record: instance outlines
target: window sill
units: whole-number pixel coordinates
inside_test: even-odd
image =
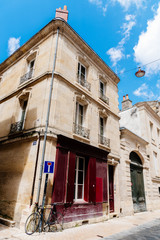
[[[73,204],[76,204],[74,205],[79,204],[88,204],[90,203],[84,200],[76,200],[76,202],[75,200]]]
[[[111,148],[99,143],[98,146],[98,147],[109,151],[110,153],[111,149]]]
[[[85,138],[80,135],[74,134],[73,133],[73,137],[79,140],[83,140],[85,142],[90,143],[90,139]]]

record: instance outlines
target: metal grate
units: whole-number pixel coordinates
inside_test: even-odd
[[[105,102],[105,103],[109,105],[109,98],[104,95],[100,90],[99,92],[99,98]]]
[[[75,123],[74,124],[74,133],[83,137],[89,139],[90,131],[90,130],[82,126]]]
[[[107,138],[102,135],[99,135],[99,143],[105,146],[110,147],[110,139]]]
[[[32,68],[28,71],[30,72],[28,72],[20,78],[20,84],[21,84],[26,81],[30,79],[31,77],[32,79],[33,73],[33,68]]]
[[[10,134],[16,133],[22,131],[23,123],[24,122],[20,121],[12,124],[11,123]]]

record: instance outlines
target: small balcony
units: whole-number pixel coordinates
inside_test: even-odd
[[[86,88],[87,88],[88,91],[92,90],[91,89],[91,84],[90,83],[86,81],[86,76],[85,75],[81,73],[82,74],[77,74],[77,80],[79,84]]]
[[[109,148],[110,148],[110,139],[107,138],[102,135],[99,135],[99,144],[103,145]]]
[[[105,94],[100,91],[99,92],[99,98],[103,101],[108,105],[109,105],[109,99],[108,96],[107,98]]]
[[[73,130],[75,134],[79,135],[85,138],[89,139],[90,131],[90,130],[82,126],[75,123],[74,122],[74,127],[73,125],[74,129]]]
[[[11,134],[17,133],[21,131],[22,131],[23,123],[24,122],[21,121],[11,124],[10,133]]]
[[[28,80],[32,78],[33,74],[33,68],[31,68],[27,73],[20,78],[20,84],[21,84]]]

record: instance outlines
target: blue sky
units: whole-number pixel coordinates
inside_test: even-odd
[[[119,92],[119,103],[121,103],[123,95],[129,94],[129,98],[135,103],[141,101],[160,100],[160,59],[160,31],[160,0],[83,0],[79,1],[75,0],[59,0],[55,1],[51,0],[6,0],[4,1],[0,0],[1,9],[0,20],[1,37],[0,40],[0,63],[4,61],[15,49],[22,45],[50,21],[55,17],[55,9],[67,5],[69,13],[69,17],[68,22],[71,26],[93,49],[120,78],[120,83],[118,84]],[[138,78],[134,75],[140,65],[146,72],[144,78]]]

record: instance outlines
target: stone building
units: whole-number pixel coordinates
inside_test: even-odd
[[[124,175],[120,177],[120,182],[124,187],[124,191],[120,191],[121,199],[121,212],[126,215],[131,214],[142,211],[160,209],[160,104],[158,101],[142,102],[137,103],[132,107],[132,102],[127,95],[123,97],[122,106],[122,110],[120,113],[120,126],[121,156],[121,163],[119,167],[121,172],[125,168]]]
[[[22,220],[22,213],[28,216],[30,207],[37,199],[41,205],[43,193],[45,174],[42,175],[42,183],[39,179],[41,174],[43,148],[45,152],[44,160],[54,163],[54,173],[49,174],[46,201],[49,205],[52,201],[61,203],[61,209],[64,203],[71,203],[65,210],[64,221],[74,223],[85,221],[96,221],[108,218],[110,213],[114,214],[119,212],[119,193],[117,164],[119,164],[120,152],[118,102],[118,90],[117,86],[119,79],[116,75],[76,32],[72,28],[67,22],[68,14],[67,7],[63,9],[57,9],[55,18],[4,61],[0,65],[0,186],[0,214],[5,217],[13,219],[19,224]],[[46,132],[45,128],[49,103],[49,93],[52,88],[51,102],[49,116],[49,124]],[[44,147],[44,135],[46,134],[46,146]],[[40,188],[40,200],[37,195]],[[53,87],[50,85],[53,79]]]

